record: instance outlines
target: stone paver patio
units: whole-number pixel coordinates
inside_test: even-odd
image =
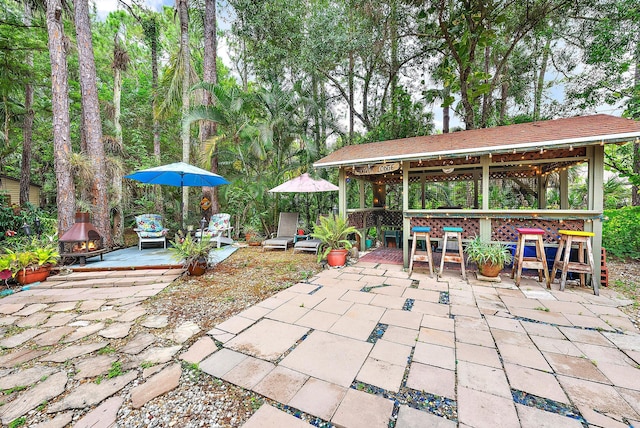
[[[505,275],[500,283],[483,283],[472,274],[467,282],[453,271],[438,279],[415,271],[410,278],[400,266],[361,262],[347,268],[329,270],[285,290],[202,333],[196,322],[186,321],[160,338],[156,330],[167,325],[167,318],[147,315],[140,303],[159,292],[181,273],[174,270],[73,273],[0,300],[0,389],[27,388],[10,394],[0,408],[0,418],[5,425],[46,402],[51,426],[67,426],[75,413],[82,416],[76,426],[108,426],[117,421],[117,410],[128,401],[135,409],[178,385],[182,373],[180,362],[198,363],[203,372],[261,394],[268,399],[244,426],[249,427],[319,426],[362,427],[519,427],[640,426],[640,333],[619,308],[628,303],[606,288],[596,297],[587,289],[548,290],[531,278],[523,278],[520,289]],[[79,383],[75,380],[105,375],[117,359],[127,373],[101,382]],[[120,344],[114,354],[100,355],[100,350],[116,342]],[[64,350],[49,351],[50,344],[66,342]],[[64,369],[69,361],[75,367],[73,380]],[[136,379],[138,385],[125,395],[121,390]],[[131,334],[131,325],[143,326],[144,331]]]

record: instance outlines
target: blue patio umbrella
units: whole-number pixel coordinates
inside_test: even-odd
[[[151,168],[134,172],[124,177],[131,179],[147,184],[154,184],[169,185],[179,187],[189,186],[206,187],[213,187],[229,183],[225,178],[219,175],[194,166],[183,162],[177,162],[170,164]]]
[[[152,184],[167,185],[179,187],[213,187],[230,183],[225,178],[219,175],[194,166],[183,162],[178,162],[170,164],[164,165],[134,172],[124,177],[147,184]],[[182,206],[182,211],[184,215],[184,206]]]

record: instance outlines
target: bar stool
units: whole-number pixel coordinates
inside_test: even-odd
[[[552,278],[555,279],[557,270],[561,270],[560,290],[564,292],[568,271],[580,273],[580,285],[585,286],[584,274],[590,274],[593,290],[595,295],[599,294],[598,284],[594,274],[594,262],[592,249],[591,238],[596,235],[591,232],[581,231],[557,230],[560,235],[560,240],[553,267]],[[578,245],[578,262],[570,262],[570,255],[573,243]],[[587,262],[585,262],[585,243],[586,247]]]
[[[443,272],[445,262],[459,263],[461,267],[462,277],[466,281],[465,261],[463,251],[461,235],[464,229],[460,227],[443,227],[444,234],[442,255],[439,274],[441,276]],[[447,243],[449,238],[453,239],[457,239],[458,245],[458,254],[447,254]]]
[[[433,263],[432,250],[430,238],[430,227],[416,226],[411,229],[413,234],[413,240],[410,260],[409,271],[411,275],[414,261],[428,262],[429,266],[429,271],[430,275],[433,275]],[[417,247],[417,243],[418,239],[424,239],[426,242],[426,254],[416,254]]]
[[[543,236],[545,231],[538,228],[516,228],[517,232],[519,233],[511,276],[511,278],[515,278],[515,284],[519,287],[523,268],[538,270],[538,276],[540,283],[544,272],[545,281],[548,289],[550,286],[550,279],[544,247]],[[525,257],[524,254],[527,241],[534,241],[536,253],[534,257]]]

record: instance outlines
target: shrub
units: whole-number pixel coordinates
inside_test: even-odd
[[[606,248],[608,255],[615,257],[622,258],[631,257],[629,258],[640,259],[640,206],[636,206],[604,211],[605,219],[603,223],[603,247]]]

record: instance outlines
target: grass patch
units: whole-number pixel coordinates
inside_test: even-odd
[[[535,307],[534,310],[542,311],[547,312],[551,311],[548,309],[550,308],[542,307],[538,306],[540,307]]]
[[[99,350],[97,352],[98,355],[108,355],[112,354],[116,352],[116,349],[110,346],[105,346],[107,347],[102,348]]]
[[[26,421],[26,417],[21,417],[12,421],[8,424],[8,428],[16,428],[25,425]]]
[[[111,368],[106,376],[110,379],[121,375],[122,373],[122,366],[121,362],[117,361],[116,361],[112,363]]]

